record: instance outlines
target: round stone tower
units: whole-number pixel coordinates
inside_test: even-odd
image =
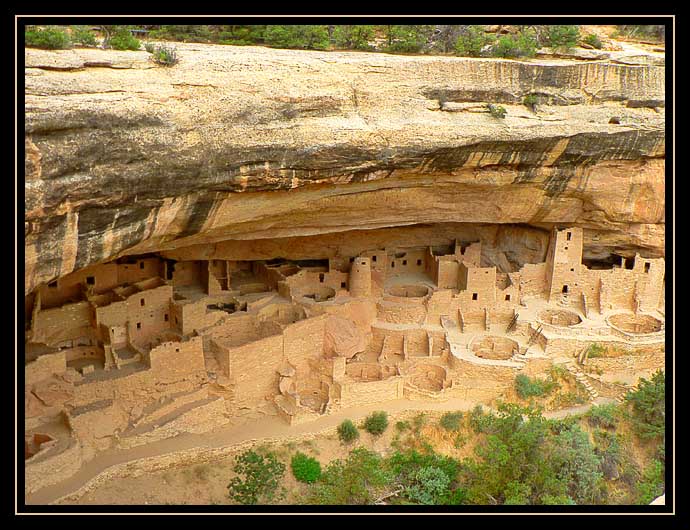
[[[371,296],[371,267],[369,258],[357,257],[352,264],[349,277],[350,295],[353,297]]]

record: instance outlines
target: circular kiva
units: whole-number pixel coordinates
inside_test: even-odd
[[[645,334],[659,332],[662,328],[662,322],[656,318],[649,315],[637,315],[630,313],[620,313],[609,317],[609,323],[614,327],[629,334]]]
[[[555,326],[565,327],[574,326],[582,322],[581,318],[577,313],[566,310],[557,310],[547,309],[549,310],[544,310],[539,313],[539,319],[543,322]]]
[[[491,336],[487,336],[476,342],[472,345],[472,351],[477,357],[494,360],[506,360],[510,358],[519,351],[519,346],[517,342],[511,339],[505,337]]]

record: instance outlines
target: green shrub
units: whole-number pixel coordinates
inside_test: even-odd
[[[463,33],[458,38],[455,44],[455,53],[462,56],[478,57],[481,55],[481,51],[486,45],[490,44],[494,41],[494,37],[489,34],[485,33],[483,26],[475,25],[469,25]]]
[[[293,474],[298,481],[308,483],[312,483],[319,479],[321,475],[321,467],[319,462],[315,458],[307,456],[304,453],[298,452],[291,458],[291,467]]]
[[[369,43],[373,38],[375,33],[375,26],[369,25],[336,25],[333,31],[333,39],[336,47],[341,48],[363,50],[369,50],[371,47]]]
[[[403,431],[408,430],[412,427],[409,421],[398,421],[396,424],[396,428],[397,430],[402,432]]]
[[[312,504],[332,505],[371,504],[391,482],[393,477],[382,458],[376,453],[360,447],[352,450],[346,460],[332,460],[325,469],[318,481],[310,486],[305,501]]]
[[[327,26],[317,25],[267,25],[264,36],[265,43],[269,46],[280,48],[315,49],[326,49],[329,45],[329,38]]]
[[[500,119],[504,119],[506,115],[506,110],[503,106],[491,104],[488,104],[487,106],[489,113],[492,117]]]
[[[157,64],[164,66],[172,66],[178,63],[179,61],[176,50],[175,48],[166,46],[156,46],[151,53],[152,53],[152,60]],[[149,51],[147,48],[145,44],[145,48]]]
[[[156,46],[154,43],[150,42],[145,42],[144,44],[144,48],[148,53],[152,53],[155,51],[156,47]]]
[[[456,431],[460,429],[463,416],[463,412],[450,412],[443,414],[440,420],[440,424],[445,430],[452,431]]]
[[[664,438],[665,434],[665,379],[664,372],[658,370],[650,380],[640,378],[637,390],[626,395],[626,401],[632,405],[632,421],[633,427],[638,436],[643,439]]]
[[[500,37],[492,49],[493,56],[508,58],[531,57],[536,56],[537,42],[533,34],[525,31],[520,33],[516,36],[508,35]]]
[[[527,94],[523,99],[523,104],[534,111],[538,102],[538,97],[534,94]]]
[[[339,425],[338,429],[338,433],[340,440],[344,443],[349,443],[359,438],[359,432],[357,428],[350,419],[346,419]]]
[[[93,32],[89,28],[88,26],[71,26],[71,38],[72,42],[86,46],[96,46],[97,44],[96,38]]]
[[[71,47],[71,43],[69,35],[62,29],[52,26],[47,27],[43,29],[28,26],[25,32],[25,46],[46,49],[66,49]]]
[[[387,41],[386,51],[393,53],[419,53],[427,43],[433,31],[433,26],[429,25],[386,25],[384,29]]]
[[[387,413],[384,411],[377,411],[374,412],[366,418],[363,424],[363,428],[371,434],[377,436],[382,434],[386,429],[388,425]]]
[[[616,416],[617,412],[617,406],[614,404],[602,404],[604,405],[594,406],[590,408],[586,415],[588,423],[592,426],[597,427],[601,427],[609,429],[615,428],[618,421]]]
[[[607,350],[607,348],[597,343],[593,343],[589,345],[587,353],[587,357],[592,358],[598,358],[603,357]]]
[[[518,374],[515,379],[515,386],[518,396],[523,399],[531,397],[542,397],[547,395],[558,385],[553,381],[542,380],[535,378],[531,378],[523,374]]]
[[[655,41],[659,41],[663,42],[665,39],[665,25],[619,25],[618,28],[619,32],[630,38],[640,38],[649,39]]]
[[[285,464],[279,462],[274,454],[270,453],[264,456],[249,450],[236,456],[233,470],[238,476],[233,478],[228,485],[229,497],[238,503],[251,505],[258,504],[260,500],[268,503],[274,500],[278,494],[279,485],[285,471]]]
[[[445,499],[449,494],[449,489],[451,480],[444,471],[436,467],[428,466],[419,469],[413,473],[409,484],[404,487],[404,495],[411,501],[420,504],[429,505],[440,504],[441,499]]]
[[[601,49],[603,46],[603,44],[599,37],[595,34],[588,34],[583,40],[583,42],[597,49]]]
[[[129,29],[125,28],[120,28],[115,33],[108,41],[108,46],[116,50],[139,50],[141,45],[140,41],[132,35]]]
[[[665,488],[664,465],[659,460],[654,460],[645,470],[642,476],[642,480],[637,487],[637,497],[636,504],[643,505],[648,505],[656,498],[664,493]]]
[[[547,45],[548,45],[554,48],[562,48],[569,49],[577,45],[579,38],[579,27],[575,25],[549,25],[547,33]]]

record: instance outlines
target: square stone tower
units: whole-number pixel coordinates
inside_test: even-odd
[[[582,265],[583,237],[583,229],[574,227],[561,230],[556,228],[552,231],[546,263],[548,298],[549,302],[560,299],[564,294],[571,299],[581,295],[582,289],[580,282],[580,270]]]

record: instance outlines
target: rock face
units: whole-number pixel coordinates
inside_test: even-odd
[[[605,258],[610,254],[664,256],[664,68],[656,61],[536,59],[528,63],[508,60],[280,50],[263,48],[178,44],[179,64],[171,68],[154,66],[147,53],[94,50],[45,51],[26,49],[25,194],[26,275],[25,294],[60,275],[125,254],[168,251],[224,241],[247,259],[262,259],[282,247],[284,257],[321,257],[288,242],[300,241],[324,256],[343,232],[376,234],[388,229],[399,235],[426,227],[431,234],[462,222],[466,229],[496,223],[526,239],[540,239],[532,233],[556,225],[579,226],[585,230],[585,258]],[[491,117],[485,104],[499,103],[508,110],[505,119]],[[526,94],[537,95],[536,112],[521,103]]]

